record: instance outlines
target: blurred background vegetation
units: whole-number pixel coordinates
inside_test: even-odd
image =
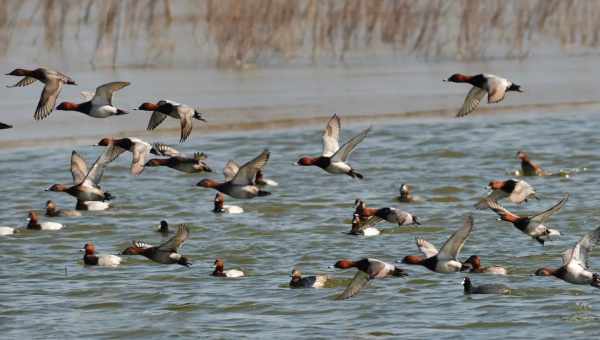
[[[38,62],[69,61],[92,67],[201,65],[231,68],[296,63],[342,63],[384,56],[404,56],[432,61],[443,60],[473,61],[494,58],[525,58],[531,55],[576,55],[594,53],[600,42],[600,1],[588,0],[420,0],[122,0],[0,0],[0,58],[10,62],[23,55],[23,51],[36,54]]]

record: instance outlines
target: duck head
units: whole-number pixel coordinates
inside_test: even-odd
[[[62,192],[66,192],[68,189],[68,187],[62,184],[54,184],[44,191]]]
[[[147,102],[143,102],[138,108],[138,110],[150,111],[154,111],[158,109],[159,107],[159,105],[154,103]]]
[[[7,75],[16,76],[28,76],[31,72],[31,71],[24,69],[19,68],[15,69],[9,73],[5,74]]]
[[[79,104],[70,102],[62,102],[55,108],[58,110],[70,111],[74,111],[78,110],[79,106]]]
[[[168,221],[162,220],[161,219],[160,224],[159,232],[164,233],[168,233],[169,231],[169,226],[167,222]]]
[[[220,184],[216,181],[211,179],[202,179],[197,185],[197,186],[207,188],[215,188]]]
[[[345,269],[347,269],[355,267],[355,263],[351,260],[345,259],[337,261],[334,265],[334,268]]]
[[[402,261],[402,263],[409,264],[417,265],[423,263],[421,262],[425,259],[423,256],[413,255],[408,255],[410,256],[405,256]]]
[[[95,246],[92,242],[88,242],[84,245],[83,250],[85,251],[85,255],[94,255],[96,250]]]
[[[459,83],[467,82],[469,81],[471,77],[458,73],[451,75],[447,80],[444,81]]]
[[[303,157],[299,159],[296,164],[302,166],[310,166],[315,164],[316,160],[315,158],[311,157]]]

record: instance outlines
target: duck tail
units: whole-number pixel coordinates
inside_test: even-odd
[[[259,189],[258,196],[260,197],[264,196],[268,196],[271,195],[271,192],[260,190]]]
[[[130,113],[124,110],[120,109],[117,108],[116,116],[117,115],[123,115],[128,114]]]
[[[353,178],[364,179],[363,175],[357,172],[355,172],[352,168],[347,174],[351,177]]]
[[[544,245],[545,240],[539,237],[536,237],[535,240],[539,242],[543,247]]]
[[[111,200],[115,198],[111,193],[107,192],[105,192],[104,195],[104,200]]]
[[[402,269],[397,267],[396,266],[392,275],[397,277],[408,276],[408,274]]]

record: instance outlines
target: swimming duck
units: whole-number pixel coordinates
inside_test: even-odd
[[[101,255],[99,256],[95,254],[96,249],[92,242],[89,242],[85,244],[83,249],[85,252],[83,260],[86,265],[94,265],[108,267],[117,267],[121,263],[122,259],[115,255]]]
[[[12,126],[7,124],[1,123],[0,121],[0,129],[7,129],[12,128]]]
[[[57,110],[72,111],[77,111],[85,114],[91,117],[98,118],[106,118],[115,115],[122,115],[130,113],[114,106],[112,102],[113,93],[129,85],[129,82],[111,82],[97,87],[95,93],[87,92],[81,92],[82,95],[86,101],[82,103],[62,102],[57,108]]]
[[[501,220],[511,222],[515,227],[536,240],[543,245],[545,241],[544,238],[549,238],[553,236],[560,236],[560,232],[558,230],[547,228],[544,224],[551,216],[562,208],[568,199],[569,195],[567,193],[565,197],[552,207],[540,213],[528,216],[520,216],[512,213],[493,200],[485,200],[488,207],[499,215]]]
[[[324,288],[326,283],[329,279],[329,277],[324,275],[319,275],[303,277],[302,276],[300,271],[294,268],[291,275],[291,279],[289,283],[290,288]]]
[[[365,222],[361,221],[359,214],[354,214],[353,217],[351,230],[348,234],[355,235],[361,235],[366,237],[379,235],[381,232],[375,227],[371,224],[369,224],[369,220],[374,217],[366,218]]]
[[[63,228],[63,225],[59,223],[55,222],[50,222],[48,221],[40,223],[37,215],[34,211],[30,211],[29,214],[27,229],[40,230],[53,230],[51,231],[59,230]]]
[[[487,94],[488,96],[488,103],[497,103],[503,100],[507,92],[512,91],[523,92],[520,86],[506,79],[490,74],[479,74],[471,76],[460,74],[455,74],[447,79],[448,82],[463,83],[468,83],[473,86],[468,93],[463,105],[456,117],[462,117],[467,115],[477,109],[483,97]]]
[[[122,255],[141,255],[153,261],[164,264],[180,264],[188,267],[192,264],[189,259],[178,252],[180,247],[189,238],[189,228],[185,225],[179,225],[176,235],[158,246],[153,246],[140,241],[133,241],[131,247],[129,247],[122,252]]]
[[[159,227],[155,231],[160,233],[166,236],[167,235],[172,232],[169,230],[169,226],[167,222],[168,221],[162,220],[161,219]]]
[[[377,259],[369,258],[364,258],[358,261],[354,261],[346,259],[337,261],[333,267],[341,269],[357,268],[358,272],[357,273],[342,294],[337,297],[337,299],[346,299],[355,295],[372,279],[389,277],[393,276],[398,277],[407,276],[408,274],[402,269],[394,265]]]
[[[63,216],[68,217],[76,217],[81,216],[81,212],[74,210],[60,210],[54,202],[50,200],[49,199],[46,203],[46,216],[53,217]]]
[[[412,203],[423,202],[425,201],[422,197],[418,196],[413,196],[412,193],[412,187],[406,183],[402,183],[399,189],[400,195],[396,199],[401,202],[406,203]]]
[[[107,151],[109,152],[111,161],[118,157],[121,154],[126,151],[130,151],[132,154],[132,159],[131,172],[134,176],[138,176],[143,172],[145,163],[145,158],[149,153],[152,148],[150,144],[138,138],[129,137],[120,139],[106,138],[101,139],[97,145],[100,146],[108,146]]]
[[[339,142],[341,126],[340,119],[335,113],[328,122],[322,138],[323,140],[323,148],[322,155],[318,157],[302,157],[297,163],[297,165],[306,166],[317,166],[331,174],[345,174],[351,177],[356,178],[363,179],[363,175],[354,171],[352,167],[346,163],[347,159],[360,142],[362,142],[369,132],[371,127],[367,128],[340,147]]]
[[[461,262],[457,260],[458,256],[473,228],[473,218],[470,214],[465,217],[464,225],[451,235],[441,248],[439,252],[433,244],[423,239],[417,238],[416,240],[417,246],[424,256],[406,256],[402,261],[402,263],[421,265],[432,271],[440,273],[448,273],[457,272],[461,270],[463,266]]]
[[[242,270],[234,269],[224,270],[224,262],[221,258],[217,258],[214,263],[215,267],[214,272],[213,270],[212,276],[222,277],[235,278],[246,276]]]
[[[500,266],[481,267],[481,258],[477,255],[472,255],[463,263],[463,267],[461,271],[468,270],[472,273],[486,273],[500,275],[507,275],[507,270]]]
[[[165,166],[182,172],[189,173],[212,172],[211,168],[203,161],[208,157],[203,153],[195,152],[193,157],[189,157],[173,148],[163,144],[155,143],[151,148],[150,153],[162,156],[166,156],[169,158],[159,159],[155,158],[148,161],[145,165],[146,167]]]
[[[529,158],[528,154],[523,151],[517,151],[517,157],[521,162],[521,174],[524,176],[545,176],[550,175],[544,171],[540,166],[532,162]]]
[[[173,101],[165,100],[161,100],[156,103],[152,103],[146,102],[140,105],[138,109],[146,111],[153,111],[153,112],[148,125],[147,130],[153,130],[165,120],[167,116],[180,120],[181,124],[181,132],[180,143],[184,142],[190,136],[192,129],[192,118],[206,122],[201,113],[191,107]]]
[[[357,199],[355,202],[355,214],[357,214],[363,219],[371,217],[367,223],[368,226],[372,226],[384,220],[399,226],[410,225],[420,225],[420,223],[415,215],[396,208],[388,207],[376,209],[377,208],[367,208],[363,200]]]
[[[46,191],[65,192],[72,196],[78,198],[76,210],[99,210],[110,207],[108,203],[101,202],[100,206],[89,201],[102,201],[109,200],[113,198],[111,194],[102,190],[99,185],[106,165],[111,161],[111,151],[107,149],[101,154],[89,170],[83,157],[75,151],[72,151],[71,160],[71,171],[74,185],[70,187],[60,184],[54,184]]]
[[[467,294],[511,294],[511,289],[505,285],[499,284],[488,284],[477,286],[473,286],[471,281],[469,277],[465,277],[463,281],[464,293]]]
[[[254,181],[257,171],[263,169],[266,165],[270,156],[270,152],[265,149],[261,154],[238,169],[233,161],[229,161],[223,170],[225,178],[225,182],[220,183],[211,179],[203,179],[196,185],[205,188],[211,188],[235,198],[244,198],[249,199],[258,196],[265,196],[270,195],[270,192],[264,191],[257,187]]]
[[[532,186],[523,180],[510,179],[505,181],[497,180],[491,181],[488,185],[491,191],[486,198],[480,200],[476,206],[477,208],[482,209],[487,208],[486,199],[489,199],[493,201],[497,201],[506,198],[511,202],[519,204],[527,202],[529,198],[538,198],[535,191]]]
[[[593,273],[589,269],[589,265],[588,260],[593,247],[600,241],[600,226],[593,231],[588,233],[577,242],[574,247],[566,250],[562,255],[562,266],[556,269],[547,267],[541,268],[536,271],[534,275],[541,276],[554,276],[567,282],[574,284],[591,284],[593,281]]]
[[[215,196],[214,203],[214,207],[213,212],[216,213],[220,213],[239,214],[244,212],[243,208],[233,205],[224,205],[224,196],[221,192],[217,192]]]
[[[34,114],[34,120],[41,120],[49,116],[49,115],[53,110],[58,96],[62,88],[63,84],[73,85],[77,85],[75,81],[69,77],[59,72],[45,68],[38,68],[34,70],[29,70],[17,68],[6,75],[25,77],[14,85],[9,87],[20,87],[27,86],[33,83],[37,80],[45,84],[45,85]]]

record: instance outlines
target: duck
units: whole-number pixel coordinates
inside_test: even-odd
[[[481,267],[481,260],[480,256],[476,255],[471,255],[467,260],[463,262],[463,266],[461,271],[468,270],[472,273],[486,273],[500,275],[507,275],[507,271],[506,268],[499,266]]]
[[[294,268],[291,275],[291,279],[289,283],[290,288],[324,288],[326,283],[329,279],[329,277],[325,275],[315,275],[311,276],[303,277],[300,271]]]
[[[87,242],[84,246],[83,250],[85,253],[83,259],[85,265],[99,266],[108,267],[116,267],[122,262],[122,258],[115,255],[96,255],[96,249],[95,245],[91,242]]]
[[[141,255],[155,262],[163,264],[177,264],[190,267],[192,264],[189,258],[180,254],[179,249],[188,238],[189,236],[189,228],[185,225],[181,224],[178,228],[176,235],[158,246],[153,246],[137,240],[132,242],[132,246],[125,249],[121,254],[124,255]]]
[[[160,233],[164,235],[167,235],[172,232],[170,231],[168,222],[164,220],[161,220],[159,226],[155,231]]]
[[[600,241],[600,227],[599,227],[585,235],[576,243],[574,247],[566,250],[562,255],[562,267],[556,268],[543,267],[535,271],[535,276],[552,276],[573,284],[584,284],[588,285],[593,283],[593,274],[589,269],[589,257],[593,247]]]
[[[201,113],[189,106],[168,100],[161,100],[156,103],[144,102],[139,106],[138,110],[153,111],[148,125],[147,130],[153,130],[165,120],[167,116],[180,120],[181,124],[181,128],[180,143],[185,142],[191,133],[192,129],[192,119],[194,119],[206,122]]]
[[[508,286],[500,284],[488,284],[477,286],[473,286],[470,277],[465,277],[462,284],[464,288],[464,294],[498,294],[503,295],[510,294],[511,290]]]
[[[458,83],[468,83],[473,86],[465,99],[462,107],[459,111],[456,116],[461,117],[465,116],[476,110],[479,106],[481,100],[487,93],[488,97],[488,103],[497,103],[503,100],[507,92],[513,91],[518,92],[523,92],[520,85],[515,84],[507,79],[491,74],[479,74],[470,76],[457,73],[448,78],[446,81]]]
[[[63,84],[72,85],[77,85],[77,83],[71,78],[60,72],[46,68],[39,68],[32,70],[17,68],[6,75],[24,77],[14,85],[9,87],[23,87],[32,84],[37,80],[45,84],[35,111],[34,116],[34,120],[41,120],[49,116],[54,109],[58,97],[62,88]]]
[[[270,157],[270,153],[266,148],[262,153],[239,168],[233,165],[236,162],[229,161],[223,170],[225,181],[220,183],[211,179],[203,179],[196,185],[205,188],[211,188],[235,198],[246,199],[257,197],[267,196],[272,193],[264,191],[257,186],[254,181],[258,170],[263,169],[266,165]]]
[[[208,157],[203,153],[198,152],[194,153],[192,157],[189,157],[173,148],[164,144],[156,143],[151,148],[150,153],[162,156],[166,156],[169,158],[154,158],[145,163],[145,167],[167,166],[167,167],[186,173],[193,173],[212,172],[211,168],[203,161]]]
[[[81,212],[74,210],[62,210],[58,209],[58,207],[52,200],[48,200],[46,203],[46,216],[51,217],[56,217],[60,216],[69,217],[76,217],[81,216]]]
[[[418,196],[413,196],[412,193],[412,187],[406,183],[402,183],[399,189],[400,194],[401,195],[396,198],[399,202],[408,203],[414,203],[423,202],[425,201],[422,197]]]
[[[12,235],[18,233],[17,229],[12,227],[4,226],[0,226],[0,236],[5,236]]]
[[[131,175],[138,176],[144,171],[145,162],[145,158],[149,153],[152,148],[150,144],[138,138],[132,137],[127,137],[119,139],[109,138],[103,138],[98,142],[97,146],[105,146],[110,154],[111,161],[113,160],[126,151],[130,151],[132,154]]]
[[[476,208],[481,209],[487,208],[486,199],[497,201],[507,198],[510,202],[520,204],[526,202],[531,198],[540,199],[536,196],[536,192],[530,184],[523,180],[510,179],[504,181],[498,180],[494,180],[489,183],[488,187],[491,191],[486,198],[481,199],[476,205]]]
[[[57,106],[56,110],[71,111],[76,111],[87,115],[94,118],[107,118],[116,115],[122,115],[130,113],[117,107],[112,104],[113,93],[129,85],[129,82],[118,81],[104,84],[97,87],[95,92],[83,92],[81,93],[85,101],[84,103],[63,102]]]
[[[317,166],[331,174],[345,174],[353,178],[364,179],[363,175],[355,171],[346,161],[355,148],[361,143],[371,130],[371,126],[349,140],[340,147],[339,142],[341,127],[341,120],[335,113],[327,123],[323,136],[323,148],[322,155],[318,157],[310,157],[306,156],[301,158],[297,161],[297,165],[304,166]]]
[[[463,264],[457,259],[464,244],[472,231],[474,222],[472,215],[466,215],[463,226],[451,235],[441,248],[439,252],[435,246],[424,239],[416,238],[416,245],[424,256],[415,256],[413,255],[404,257],[402,263],[417,265],[421,265],[432,271],[440,273],[450,273],[462,271]]]
[[[241,270],[235,269],[224,270],[224,262],[221,258],[217,258],[214,263],[215,267],[214,271],[212,272],[212,276],[221,277],[233,278],[244,277],[245,273]]]
[[[269,179],[265,178],[262,170],[258,170],[256,174],[255,181],[256,185],[264,187],[265,186],[276,186],[280,185],[276,181]]]
[[[27,229],[38,230],[45,230],[54,231],[59,230],[63,228],[63,225],[59,223],[46,221],[47,222],[39,222],[37,214],[33,211],[29,211]]]
[[[354,214],[353,217],[351,230],[350,230],[349,234],[354,235],[361,235],[367,237],[380,235],[381,234],[380,230],[368,223],[371,218],[367,218],[366,222],[362,222],[359,214]]]
[[[569,194],[566,194],[564,198],[550,208],[542,212],[533,215],[525,216],[520,216],[510,212],[499,204],[498,202],[488,199],[485,204],[493,211],[499,215],[499,220],[510,222],[518,229],[543,245],[544,245],[546,237],[548,239],[554,236],[561,236],[559,230],[547,228],[544,224],[552,215],[556,213],[564,206],[568,199]]]
[[[224,196],[221,192],[217,192],[215,196],[214,203],[214,208],[212,212],[217,213],[239,214],[244,212],[243,208],[238,206],[232,205],[224,205]]]
[[[367,224],[370,226],[374,225],[384,220],[399,226],[410,225],[420,225],[420,223],[415,215],[412,214],[393,207],[388,207],[376,209],[377,208],[367,208],[363,200],[357,199],[355,202],[355,214],[358,214],[362,219],[370,217]]]
[[[357,294],[370,280],[391,277],[402,277],[408,275],[406,271],[392,264],[373,258],[363,258],[363,259],[356,261],[345,259],[338,261],[334,264],[334,268],[343,269],[356,268],[359,270],[350,283],[346,288],[336,299],[341,300],[349,298]]]
[[[99,185],[106,165],[112,160],[111,151],[107,149],[100,155],[89,170],[83,157],[75,151],[72,151],[70,168],[73,179],[73,186],[69,186],[61,184],[55,184],[45,190],[56,192],[64,192],[78,199],[77,200],[76,210],[103,210],[111,206],[103,201],[114,198],[111,194],[101,189]],[[99,201],[97,204],[90,201]]]
[[[529,156],[526,152],[519,150],[517,153],[517,157],[521,162],[521,172],[522,176],[545,176],[550,175],[544,171],[540,166],[534,163],[530,160]]]
[[[0,129],[9,129],[13,127],[13,126],[3,123],[0,122]]]

